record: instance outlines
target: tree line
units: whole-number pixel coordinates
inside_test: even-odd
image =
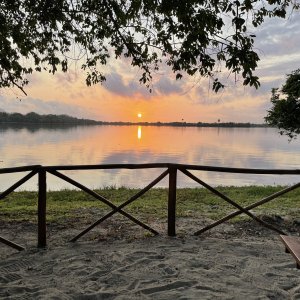
[[[85,119],[81,119],[63,114],[59,115],[49,114],[45,115],[41,115],[34,112],[31,112],[24,115],[20,113],[12,113],[0,112],[0,123],[25,123],[48,124],[63,124],[86,125],[92,125],[102,123],[93,120]]]
[[[152,126],[162,126],[185,127],[246,127],[264,127],[268,125],[264,124],[243,123],[227,122],[221,122],[211,123],[199,122],[195,123],[189,122],[127,122],[116,121],[114,122],[104,121],[99,121],[88,119],[78,118],[63,114],[59,115],[49,114],[45,115],[41,115],[37,113],[33,112],[27,113],[28,114],[14,113],[0,112],[0,123],[7,123],[30,124],[53,124],[86,125],[100,125],[125,126],[129,125]]]
[[[178,80],[187,75],[192,76],[197,75],[210,78],[212,89],[216,91],[225,88],[224,71],[239,77],[244,85],[260,87],[259,79],[255,72],[260,59],[254,43],[256,38],[254,31],[263,25],[266,19],[275,18],[288,18],[292,12],[300,8],[299,0],[222,0],[190,0],[180,1],[134,0],[130,1],[118,0],[63,0],[40,1],[24,0],[1,0],[0,6],[0,89],[16,87],[26,95],[25,88],[29,81],[31,73],[44,71],[54,74],[59,70],[66,72],[74,61],[78,62],[86,77],[86,85],[97,84],[106,81],[105,66],[113,59],[127,59],[131,66],[139,68],[141,76],[139,81],[151,90],[152,84],[152,75],[166,68],[174,73],[174,78]],[[265,119],[268,124],[278,127],[281,134],[286,134],[292,138],[300,133],[299,69],[288,75],[286,84],[280,89],[273,89],[271,99],[272,107]],[[62,116],[47,115],[42,117],[33,114],[25,118],[17,114],[10,116],[3,114],[4,122],[15,122],[95,124],[99,122]],[[197,126],[179,123],[170,126]],[[212,126],[225,127],[218,123]],[[207,126],[203,123],[198,126]]]
[[[225,122],[212,123],[200,122],[192,123],[194,122],[101,122],[102,125],[108,125],[123,126],[130,125],[151,126],[162,126],[183,127],[226,127],[228,128],[233,127],[231,128],[238,127],[244,128],[257,127],[268,127],[268,125],[266,124],[255,124],[247,122],[247,123]]]

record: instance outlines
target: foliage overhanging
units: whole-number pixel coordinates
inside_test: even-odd
[[[78,60],[86,74],[86,83],[89,85],[104,81],[105,75],[100,68],[112,58],[125,57],[130,60],[132,66],[136,66],[142,70],[140,81],[149,88],[153,73],[164,64],[168,65],[175,74],[176,79],[180,79],[185,72],[189,75],[199,74],[213,79],[212,89],[217,91],[224,86],[217,76],[221,65],[231,72],[242,76],[244,85],[259,87],[258,77],[253,74],[259,58],[254,49],[254,35],[250,33],[252,28],[260,26],[267,17],[285,17],[288,10],[300,7],[296,0],[245,0],[241,1],[217,0],[91,0],[1,0],[0,5],[0,87],[17,87],[25,93],[24,87],[28,82],[27,75],[35,71],[45,70],[54,74],[59,68],[66,73],[72,60]]]
[[[300,134],[300,69],[298,69],[287,75],[287,78],[285,83],[280,90],[277,88],[272,88],[272,93],[271,100],[272,106],[267,115],[265,119],[267,123],[278,128],[280,133],[288,135],[291,139],[296,137],[297,134]]]

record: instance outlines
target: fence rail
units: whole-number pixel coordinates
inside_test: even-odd
[[[0,174],[26,172],[30,172],[4,191],[0,193],[0,201],[38,173],[38,188],[37,211],[38,220],[37,241],[38,247],[46,247],[47,243],[46,237],[47,235],[46,218],[47,212],[46,208],[47,204],[47,173],[51,174],[69,183],[85,192],[110,207],[112,210],[70,240],[74,242],[95,227],[113,215],[119,213],[131,220],[133,222],[156,235],[158,232],[122,209],[136,200],[153,187],[165,177],[169,175],[168,198],[168,216],[167,220],[168,224],[168,236],[176,236],[176,203],[177,181],[177,175],[179,171],[213,193],[237,209],[237,210],[221,219],[193,233],[198,235],[240,214],[244,213],[262,225],[280,234],[285,234],[282,230],[277,228],[272,225],[265,222],[249,211],[282,195],[300,187],[300,182],[296,184],[264,198],[246,207],[243,207],[190,172],[191,171],[201,171],[231,173],[244,174],[255,174],[260,175],[264,174],[281,175],[300,175],[300,169],[258,169],[221,167],[198,165],[193,165],[166,163],[149,163],[147,164],[114,164],[92,165],[46,166],[36,165],[11,168],[4,168],[0,169]],[[119,169],[154,169],[165,169],[159,176],[147,185],[136,194],[119,206],[115,205],[107,199],[80,183],[59,172],[59,171],[76,170],[96,170]],[[5,244],[18,250],[23,250],[23,247],[15,243],[0,236],[0,242]]]

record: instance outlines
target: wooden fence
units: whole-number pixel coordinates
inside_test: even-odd
[[[0,193],[0,200],[4,198],[31,178],[37,174],[38,176],[38,207],[37,211],[38,221],[38,247],[46,247],[47,243],[46,237],[47,191],[47,173],[51,174],[71,184],[109,206],[112,210],[73,238],[71,241],[75,241],[96,226],[116,213],[119,213],[145,229],[157,236],[158,232],[122,209],[140,197],[167,176],[169,177],[168,194],[168,216],[167,220],[168,224],[168,236],[176,236],[176,206],[177,176],[178,170],[228,203],[237,209],[237,210],[217,221],[193,233],[198,235],[240,214],[244,213],[258,222],[262,225],[280,234],[285,233],[281,230],[255,216],[250,210],[274,199],[288,192],[300,187],[300,182],[284,189],[260,200],[246,207],[243,207],[190,172],[195,170],[202,171],[247,174],[300,175],[300,170],[268,169],[255,169],[233,168],[193,165],[176,164],[168,163],[154,163],[150,164],[116,164],[94,165],[53,166],[43,166],[39,165],[11,168],[4,168],[0,169],[0,174],[23,172],[30,172],[4,191]],[[61,173],[61,171],[74,170],[94,170],[117,169],[154,169],[152,168],[165,170],[159,176],[133,196],[122,204],[117,206],[99,194],[78,182]],[[23,247],[0,236],[0,242],[19,250],[23,250]]]

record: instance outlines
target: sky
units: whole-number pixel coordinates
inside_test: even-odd
[[[271,106],[270,102],[271,88],[280,87],[285,81],[285,75],[300,67],[300,12],[294,12],[289,18],[268,20],[253,33],[256,34],[255,43],[255,48],[261,60],[255,73],[260,79],[261,87],[257,90],[252,87],[244,87],[241,80],[235,81],[232,76],[225,80],[226,89],[216,94],[212,91],[209,80],[197,76],[193,77],[186,76],[181,80],[176,81],[173,73],[167,70],[162,70],[155,74],[151,94],[139,81],[142,72],[132,67],[127,60],[113,60],[105,67],[104,72],[107,79],[105,83],[87,87],[85,83],[85,74],[75,62],[70,66],[70,70],[66,73],[57,73],[53,75],[45,73],[35,73],[29,77],[30,83],[26,88],[27,96],[16,90],[0,90],[0,111],[27,113],[33,111],[42,114],[66,114],[77,117],[106,121],[121,121],[170,122],[174,121],[199,122],[242,122],[263,123],[268,110]],[[227,77],[227,72],[223,74]]]

